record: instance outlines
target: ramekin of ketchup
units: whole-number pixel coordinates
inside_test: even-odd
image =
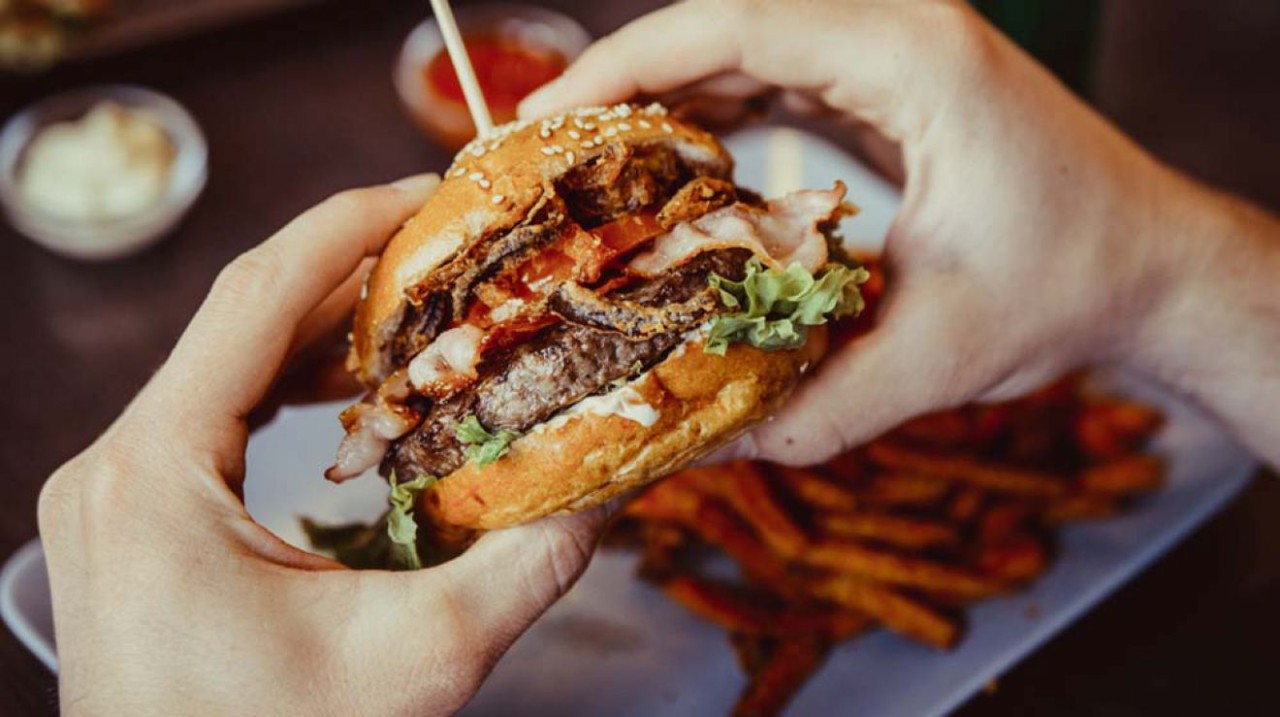
[[[507,4],[475,4],[456,7],[455,15],[489,110],[496,124],[514,120],[517,104],[529,93],[558,76],[590,42],[590,36],[578,23],[565,15],[534,6]],[[405,41],[395,73],[395,84],[408,113],[428,134],[452,151],[460,148],[476,134],[456,73],[444,47],[434,18],[417,25]]]

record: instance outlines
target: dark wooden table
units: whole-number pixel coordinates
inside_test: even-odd
[[[412,3],[368,0],[326,5],[28,80],[0,79],[0,116],[59,88],[97,81],[137,82],[171,93],[200,118],[211,144],[211,181],[203,198],[175,237],[142,256],[113,264],[87,265],[57,259],[0,226],[0,373],[4,382],[0,471],[7,489],[0,507],[0,558],[36,535],[35,506],[42,479],[99,433],[155,369],[195,309],[220,266],[332,191],[442,167],[447,160],[402,118],[388,76],[399,41],[425,10]],[[1280,639],[1280,487],[1267,476],[1255,481],[1245,495],[1150,570],[1002,678],[994,694],[975,697],[962,711],[967,714],[1193,714],[1217,709],[1233,714],[1278,712],[1276,644]],[[1100,104],[1157,153],[1215,183],[1280,208],[1280,95],[1275,69],[1280,66],[1280,8],[1268,0],[1205,3],[1192,0],[1133,0],[1108,6],[1097,84]],[[6,630],[0,630],[0,713],[23,715],[56,712],[56,682]],[[545,2],[568,8],[598,35],[659,2],[645,0],[625,3]]]

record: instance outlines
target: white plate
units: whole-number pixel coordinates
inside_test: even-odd
[[[969,612],[969,635],[955,651],[941,654],[886,633],[877,633],[842,646],[793,702],[793,714],[859,713],[891,717],[942,714],[953,708],[1122,584],[1205,520],[1246,484],[1254,462],[1204,417],[1159,391],[1128,380],[1120,388],[1163,408],[1169,419],[1155,446],[1170,461],[1169,485],[1128,514],[1109,521],[1069,527],[1062,535],[1060,558],[1047,574],[1024,593],[980,604]],[[507,714],[713,715],[727,712],[744,683],[722,631],[698,620],[631,576],[634,557],[605,551],[596,559],[577,587],[515,645],[465,712],[478,715]],[[304,514],[327,520],[365,519],[377,515],[386,496],[383,484],[367,477],[337,488],[320,477],[339,439],[338,404],[287,410],[249,441],[246,498],[253,515],[295,545],[304,540],[295,518]],[[845,235],[863,245],[874,245],[886,230],[897,207],[896,193],[828,144],[805,137],[801,178],[806,186],[819,187],[841,177],[864,212],[845,227]],[[46,664],[55,669],[47,580],[39,547],[32,544],[15,555],[0,576],[0,612],[15,634]],[[763,129],[730,139],[743,184],[763,187],[769,146],[785,148],[791,141],[769,142]]]

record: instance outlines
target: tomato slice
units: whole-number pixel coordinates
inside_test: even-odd
[[[518,344],[533,334],[559,321],[558,317],[547,312],[539,316],[520,317],[497,324],[490,329],[482,340],[479,349],[481,357],[492,351],[501,350]]]
[[[650,212],[642,212],[626,216],[598,227],[592,231],[601,241],[604,247],[610,250],[615,256],[624,255],[660,233],[664,230],[657,220],[657,214]]]
[[[469,307],[463,322],[488,330],[480,352],[509,347],[558,320],[553,315],[521,316],[495,323],[491,313],[500,306],[511,299],[527,300],[536,299],[564,281],[577,281],[586,284],[596,284],[611,266],[663,231],[654,212],[642,212],[626,216],[588,231],[571,222],[560,237],[519,265],[514,271],[497,278],[485,287],[484,299],[476,298]],[[629,283],[628,277],[616,277],[609,281],[604,290]]]

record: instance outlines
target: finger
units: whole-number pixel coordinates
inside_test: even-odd
[[[570,589],[585,569],[598,543],[607,521],[607,508],[599,507],[582,513],[552,516],[530,524],[488,533],[458,558],[440,567],[438,576],[423,576],[424,580],[443,583],[464,602],[474,633],[495,656],[503,651],[535,620]]]
[[[344,344],[334,346],[330,351],[310,356],[286,370],[264,399],[251,411],[247,419],[249,427],[255,430],[272,420],[282,406],[303,405],[342,400],[353,400],[366,389],[346,368],[346,349]]]
[[[932,79],[919,65],[927,32],[946,34],[939,12],[912,12],[907,3],[780,3],[763,0],[691,0],[670,6],[632,22],[589,48],[558,80],[543,87],[523,102],[519,112],[526,117],[542,116],[576,106],[617,102],[640,94],[659,95],[722,73],[740,72],[768,85],[820,93],[825,101],[847,112],[872,111],[882,124],[892,124],[904,78],[916,77],[915,87]],[[949,14],[962,19],[965,11],[954,6]]]
[[[191,420],[191,425],[210,425],[209,416],[223,416],[238,420],[248,414],[276,378],[305,318],[350,277],[364,258],[378,253],[392,234],[419,209],[439,178],[423,175],[390,185],[343,192],[303,214],[267,241],[236,259],[219,275],[209,295],[148,390],[146,398],[161,405],[163,414]]]
[[[759,458],[782,463],[803,465],[820,462],[873,438],[913,416],[965,402],[991,384],[994,367],[985,363],[980,334],[970,321],[957,322],[955,317],[965,315],[965,299],[939,286],[939,290],[912,296],[899,306],[890,306],[879,328],[858,339],[827,360],[812,380],[801,386],[776,419],[762,424],[731,449],[733,457]]]
[[[299,323],[289,354],[291,360],[305,356],[319,345],[326,348],[337,339],[345,338],[351,324],[352,314],[366,278],[374,262],[373,258],[365,258],[358,266],[340,285]]]

